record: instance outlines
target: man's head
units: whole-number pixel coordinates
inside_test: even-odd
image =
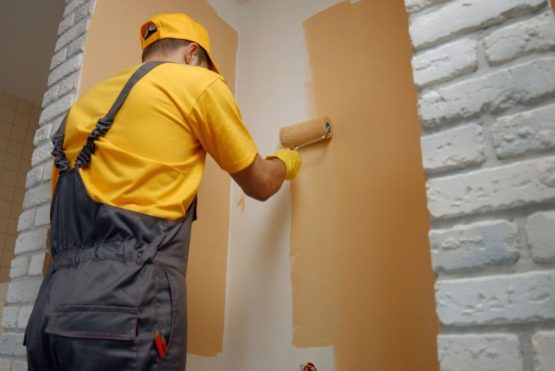
[[[141,26],[140,32],[141,44],[143,50],[142,61],[158,59],[174,61],[174,62],[200,66],[210,69],[220,74],[220,72],[211,55],[210,48],[210,42],[208,33],[204,27],[183,13],[175,13],[171,14],[161,14],[154,17]]]

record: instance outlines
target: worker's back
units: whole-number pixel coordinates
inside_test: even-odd
[[[108,134],[95,141],[94,167],[79,169],[88,194],[96,201],[137,212],[167,219],[177,219],[184,216],[196,193],[202,176],[206,151],[212,155],[222,168],[231,173],[243,168],[251,162],[257,151],[255,146],[243,126],[229,125],[229,120],[219,118],[233,116],[240,122],[239,113],[232,96],[221,76],[204,68],[166,62],[152,71],[138,82],[119,111]],[[64,147],[66,154],[72,165],[86,140],[99,118],[104,116],[127,80],[138,66],[134,66],[95,86],[72,107],[66,122]],[[234,156],[222,152],[228,138],[233,138]]]

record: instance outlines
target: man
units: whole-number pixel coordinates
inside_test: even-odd
[[[104,370],[184,370],[186,354],[186,299],[184,283],[191,226],[195,217],[196,193],[203,173],[205,154],[209,153],[233,178],[249,196],[263,201],[277,192],[284,180],[294,178],[301,164],[298,152],[283,149],[263,160],[242,121],[236,104],[211,55],[208,34],[205,28],[184,14],[161,14],[146,22],[140,30],[144,64],[133,67],[97,85],[72,107],[54,139],[53,199],[51,209],[51,250],[53,262],[41,288],[26,331],[29,370],[72,370],[81,371]]]

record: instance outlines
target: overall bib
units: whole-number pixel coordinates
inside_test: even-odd
[[[95,151],[94,141],[109,130],[118,111],[134,84],[160,62],[149,62],[141,66],[129,79],[107,115],[100,119],[77,158],[75,167],[71,168],[63,151],[64,123],[54,138],[54,162],[60,173],[51,205],[51,241],[52,265],[42,284],[25,333],[29,370],[107,371],[156,370],[184,370],[186,358],[186,300],[185,277],[192,221],[195,216],[196,199],[181,220],[167,220],[122,209],[94,201],[88,196],[77,167],[95,166],[90,157]],[[162,358],[154,343],[155,332],[159,332],[167,342],[167,352]]]

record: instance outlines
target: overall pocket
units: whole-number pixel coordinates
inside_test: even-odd
[[[55,360],[62,369],[86,371],[99,370],[135,370],[137,348],[136,344],[139,309],[130,307],[71,305],[61,305],[55,309],[45,330],[51,337]]]

